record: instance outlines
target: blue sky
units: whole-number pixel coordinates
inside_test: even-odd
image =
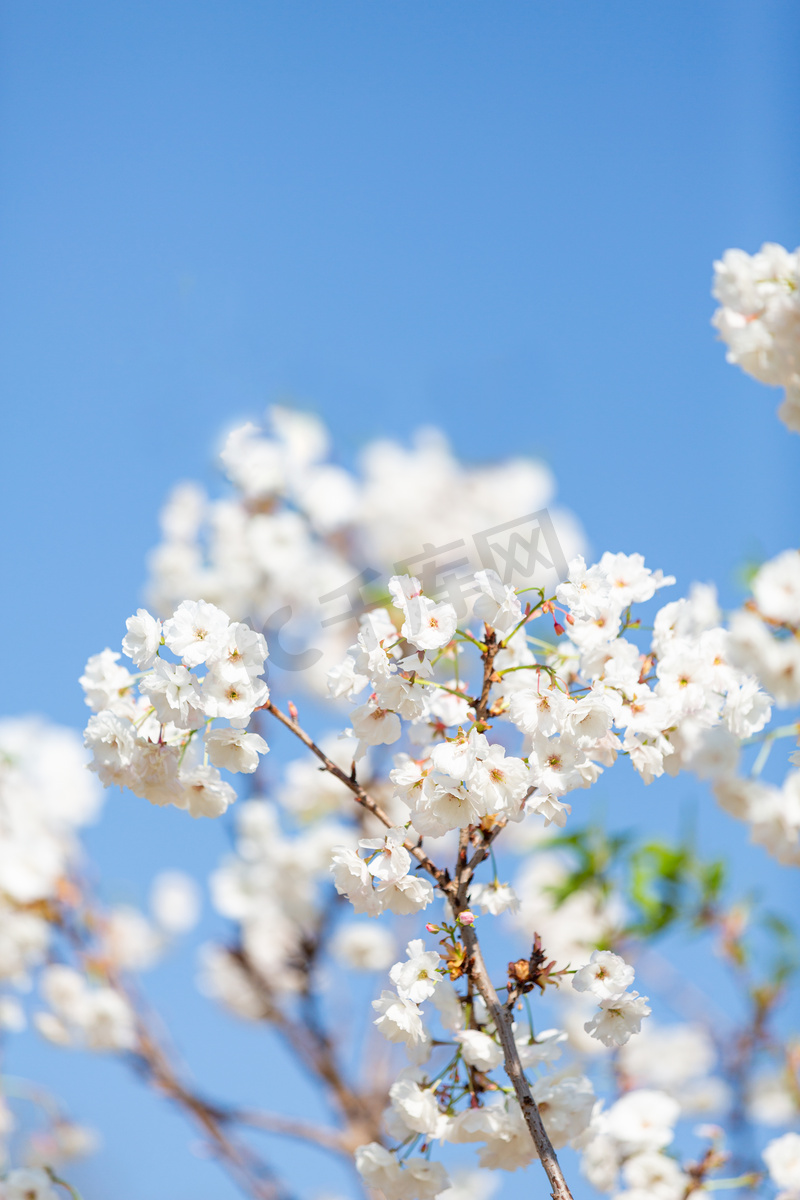
[[[638,550],[686,584],[716,578],[728,603],[737,598],[740,565],[797,542],[798,442],[773,416],[779,396],[729,368],[709,326],[711,263],[726,247],[798,242],[800,82],[796,67],[800,12],[792,0],[559,3],[225,0],[141,0],[137,3],[7,1],[0,5],[0,255],[0,367],[3,390],[3,712],[38,711],[78,726],[86,717],[76,680],[88,654],[119,639],[122,623],[138,602],[162,496],[178,477],[213,479],[213,452],[222,429],[286,396],[317,409],[330,424],[345,460],[375,433],[406,436],[421,423],[441,424],[466,458],[540,453],[556,468],[560,499],[580,515],[595,549]],[[111,1121],[105,1164],[87,1170],[87,1200],[113,1185],[116,1200],[219,1200],[233,1193],[201,1163],[167,1149],[177,1124],[111,1067],[28,1048],[86,1112],[111,1093],[134,1115]],[[116,797],[90,842],[115,893],[139,899],[147,877],[162,864],[211,866],[225,835],[172,814],[134,810]],[[193,1009],[185,1037],[211,1077],[224,1083],[243,1036],[231,1029],[216,1047],[203,1045],[201,1017]],[[187,952],[154,985],[161,1003],[178,1013],[192,961]],[[656,790],[622,799],[627,818],[658,824],[669,799]],[[708,831],[748,862],[731,824],[708,816]]]

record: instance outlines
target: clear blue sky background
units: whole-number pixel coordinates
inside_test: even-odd
[[[796,543],[799,445],[772,415],[779,397],[729,368],[709,326],[711,263],[727,247],[800,242],[798,6],[790,0],[452,2],[209,0],[6,2],[0,5],[0,250],[2,261],[0,348],[3,394],[3,664],[0,703],[7,713],[38,710],[77,727],[86,717],[76,681],[87,654],[119,640],[122,623],[137,603],[162,497],[177,477],[212,477],[212,451],[221,428],[287,395],[312,404],[330,423],[346,458],[371,436],[438,422],[467,458],[529,452],[545,455],[557,471],[561,498],[582,517],[594,549],[640,550],[680,581],[715,579],[732,602],[740,564]],[[89,1200],[225,1200],[234,1194],[220,1176],[187,1155],[182,1125],[109,1066],[25,1045],[16,1068],[47,1071],[80,1113],[106,1125],[107,1156],[79,1174]],[[147,878],[162,865],[210,866],[221,852],[224,831],[114,798],[91,842],[114,896],[141,900]],[[153,994],[183,1027],[186,1053],[218,1091],[257,1090],[278,1071],[274,1057],[245,1054],[248,1037],[232,1028],[210,1045],[203,1038],[205,1011],[186,999],[189,951],[160,973]],[[675,793],[627,789],[622,817],[674,829]],[[746,864],[742,834],[705,802],[702,828]],[[304,1186],[308,1156],[294,1152],[293,1170]],[[756,878],[772,874],[756,852]],[[523,1195],[522,1176],[503,1195]]]

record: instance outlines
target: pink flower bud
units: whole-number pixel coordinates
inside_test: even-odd
[[[468,926],[474,925],[475,921],[475,916],[470,910],[464,910],[458,915],[458,920],[461,925]]]

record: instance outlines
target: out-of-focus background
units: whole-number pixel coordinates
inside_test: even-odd
[[[37,712],[80,728],[88,715],[76,681],[89,654],[120,641],[125,619],[141,601],[146,551],[157,541],[157,513],[168,488],[180,477],[213,482],[222,431],[278,400],[312,408],[326,420],[345,464],[376,434],[407,438],[418,425],[438,424],[468,461],[526,453],[544,458],[557,473],[559,500],[580,516],[593,550],[639,551],[687,587],[692,579],[718,581],[724,604],[740,600],[744,567],[797,541],[798,442],[773,415],[780,397],[728,365],[710,327],[712,261],[728,247],[799,241],[800,11],[792,0],[516,3],[221,0],[6,2],[0,5],[1,363],[3,392],[2,711]],[[81,1118],[104,1128],[104,1152],[73,1175],[89,1200],[228,1200],[234,1189],[193,1151],[185,1125],[111,1063],[52,1050],[25,1036],[11,1050],[11,1069],[48,1078]],[[110,898],[141,902],[153,873],[167,865],[207,874],[227,844],[224,823],[196,823],[114,794],[89,842]],[[223,1018],[208,1040],[209,1005],[192,994],[193,953],[211,918],[149,984],[199,1078],[217,1092],[255,1097],[284,1076],[280,1048]],[[746,850],[744,830],[716,811],[697,783],[645,790],[631,781],[620,798],[608,786],[602,803],[630,825],[672,831],[695,801],[700,841],[728,850],[752,884],[786,905],[791,889],[763,852]],[[291,1146],[277,1152],[302,1195],[319,1195],[319,1159]],[[502,1197],[527,1195],[527,1175],[510,1176]],[[328,1192],[347,1193],[347,1175],[330,1170]],[[293,1108],[311,1101],[292,1083],[285,1101]]]

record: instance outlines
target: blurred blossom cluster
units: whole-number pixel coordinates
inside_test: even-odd
[[[712,321],[728,347],[728,361],[738,364],[749,374],[764,383],[784,387],[785,395],[778,414],[790,430],[800,433],[800,250],[790,252],[776,243],[766,243],[752,256],[739,249],[728,250],[715,267],[714,295],[721,304]]]
[[[552,505],[555,487],[551,471],[540,462],[518,457],[491,466],[467,466],[456,459],[440,431],[421,431],[410,450],[392,441],[373,442],[364,450],[358,475],[330,461],[329,435],[320,420],[309,414],[273,406],[268,415],[270,432],[249,424],[230,433],[220,459],[234,492],[220,499],[211,499],[196,483],[177,486],[161,515],[163,540],[151,555],[148,594],[152,609],[165,616],[186,599],[210,600],[232,617],[262,629],[281,613],[288,637],[315,650],[308,663],[303,658],[302,685],[325,695],[327,671],[349,642],[350,626],[336,617],[350,613],[343,593],[356,587],[360,578],[392,574],[395,564],[421,554],[426,546],[444,550],[444,559],[476,533],[548,507],[561,545],[567,557],[583,549],[583,533],[573,515]]]

